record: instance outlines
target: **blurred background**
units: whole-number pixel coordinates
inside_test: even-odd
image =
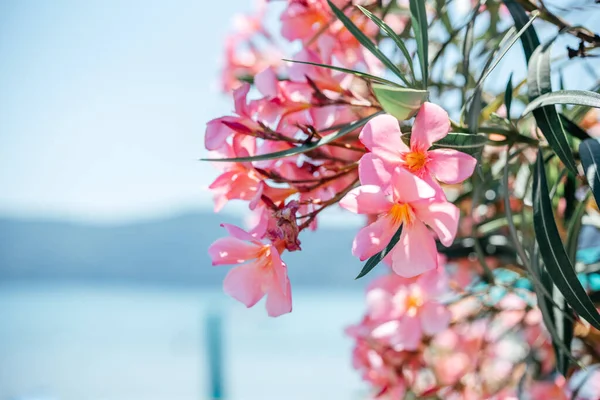
[[[222,399],[352,399],[364,390],[358,376],[351,368],[351,342],[344,338],[344,327],[359,320],[363,310],[362,284],[351,279],[361,267],[348,251],[359,221],[332,212],[323,219],[320,231],[301,237],[304,251],[286,255],[294,292],[294,313],[277,319],[268,319],[262,303],[250,310],[221,293],[221,283],[228,267],[212,268],[206,251],[210,243],[224,234],[219,222],[243,223],[244,204],[233,204],[215,216],[207,186],[217,175],[210,165],[197,161],[204,154],[203,137],[206,121],[231,112],[231,100],[219,92],[218,75],[224,40],[234,13],[251,11],[250,0],[215,2],[192,0],[68,1],[0,0],[0,261],[0,400],[191,400],[211,398],[214,387],[211,372],[222,371]]]

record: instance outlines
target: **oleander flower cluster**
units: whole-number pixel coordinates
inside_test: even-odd
[[[253,14],[235,16],[233,32],[226,39],[220,88],[232,98],[233,112],[208,121],[203,143],[219,175],[210,186],[216,213],[232,201],[245,204],[249,223],[244,227],[222,224],[223,236],[207,249],[214,266],[230,266],[223,281],[225,293],[250,308],[263,300],[268,316],[276,317],[292,312],[294,298],[288,269],[305,267],[285,263],[287,252],[312,251],[302,245],[304,232],[318,230],[323,211],[336,207],[365,219],[347,250],[365,267],[353,274],[361,278],[375,270],[380,274],[367,285],[365,317],[345,332],[354,341],[353,364],[370,387],[371,399],[600,399],[600,317],[593,270],[578,263],[585,224],[597,215],[593,168],[600,159],[600,145],[590,141],[597,123],[592,94],[571,93],[536,104],[537,89],[544,91],[553,82],[539,83],[547,75],[530,70],[548,60],[541,45],[535,53],[530,47],[538,41],[532,23],[540,14],[550,26],[557,21],[544,6],[521,7],[521,1],[331,0],[261,0]],[[521,36],[530,71],[527,79],[516,83],[511,76],[500,94],[482,84],[498,63],[493,62],[503,45],[512,46]],[[593,42],[588,30],[561,26],[561,32]],[[554,115],[553,101],[579,105]],[[513,103],[521,102],[525,111],[517,119]],[[578,152],[569,148],[581,142]]]

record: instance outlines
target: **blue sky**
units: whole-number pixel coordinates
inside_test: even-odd
[[[250,0],[230,0],[220,3],[189,0],[166,1],[68,0],[44,1],[2,1],[0,14],[0,124],[0,215],[43,216],[100,221],[148,217],[197,207],[212,207],[206,187],[217,174],[209,165],[196,161],[203,153],[203,134],[206,121],[229,112],[232,103],[218,91],[217,77],[224,36],[230,28],[233,11],[251,10]]]

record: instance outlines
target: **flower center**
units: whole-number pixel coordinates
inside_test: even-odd
[[[406,311],[409,316],[414,316],[417,314],[418,310],[423,304],[423,300],[422,296],[418,293],[411,293],[406,299]]]
[[[404,159],[406,166],[411,172],[415,172],[421,170],[425,165],[427,161],[427,155],[425,152],[417,151],[412,151],[404,154]]]
[[[412,209],[409,204],[402,203],[402,204],[398,203],[394,204],[388,214],[393,218],[394,222],[399,223],[405,223],[410,225],[412,223],[414,215]]]

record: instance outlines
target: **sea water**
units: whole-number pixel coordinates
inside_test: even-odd
[[[342,334],[344,327],[359,320],[364,310],[364,297],[360,291],[294,290],[294,312],[276,319],[267,317],[262,302],[250,310],[227,297],[219,290],[80,284],[0,284],[0,400],[202,400],[210,398],[206,326],[207,314],[222,316],[223,370],[224,400],[257,400],[364,399],[365,388],[358,373],[351,369],[351,341]]]

